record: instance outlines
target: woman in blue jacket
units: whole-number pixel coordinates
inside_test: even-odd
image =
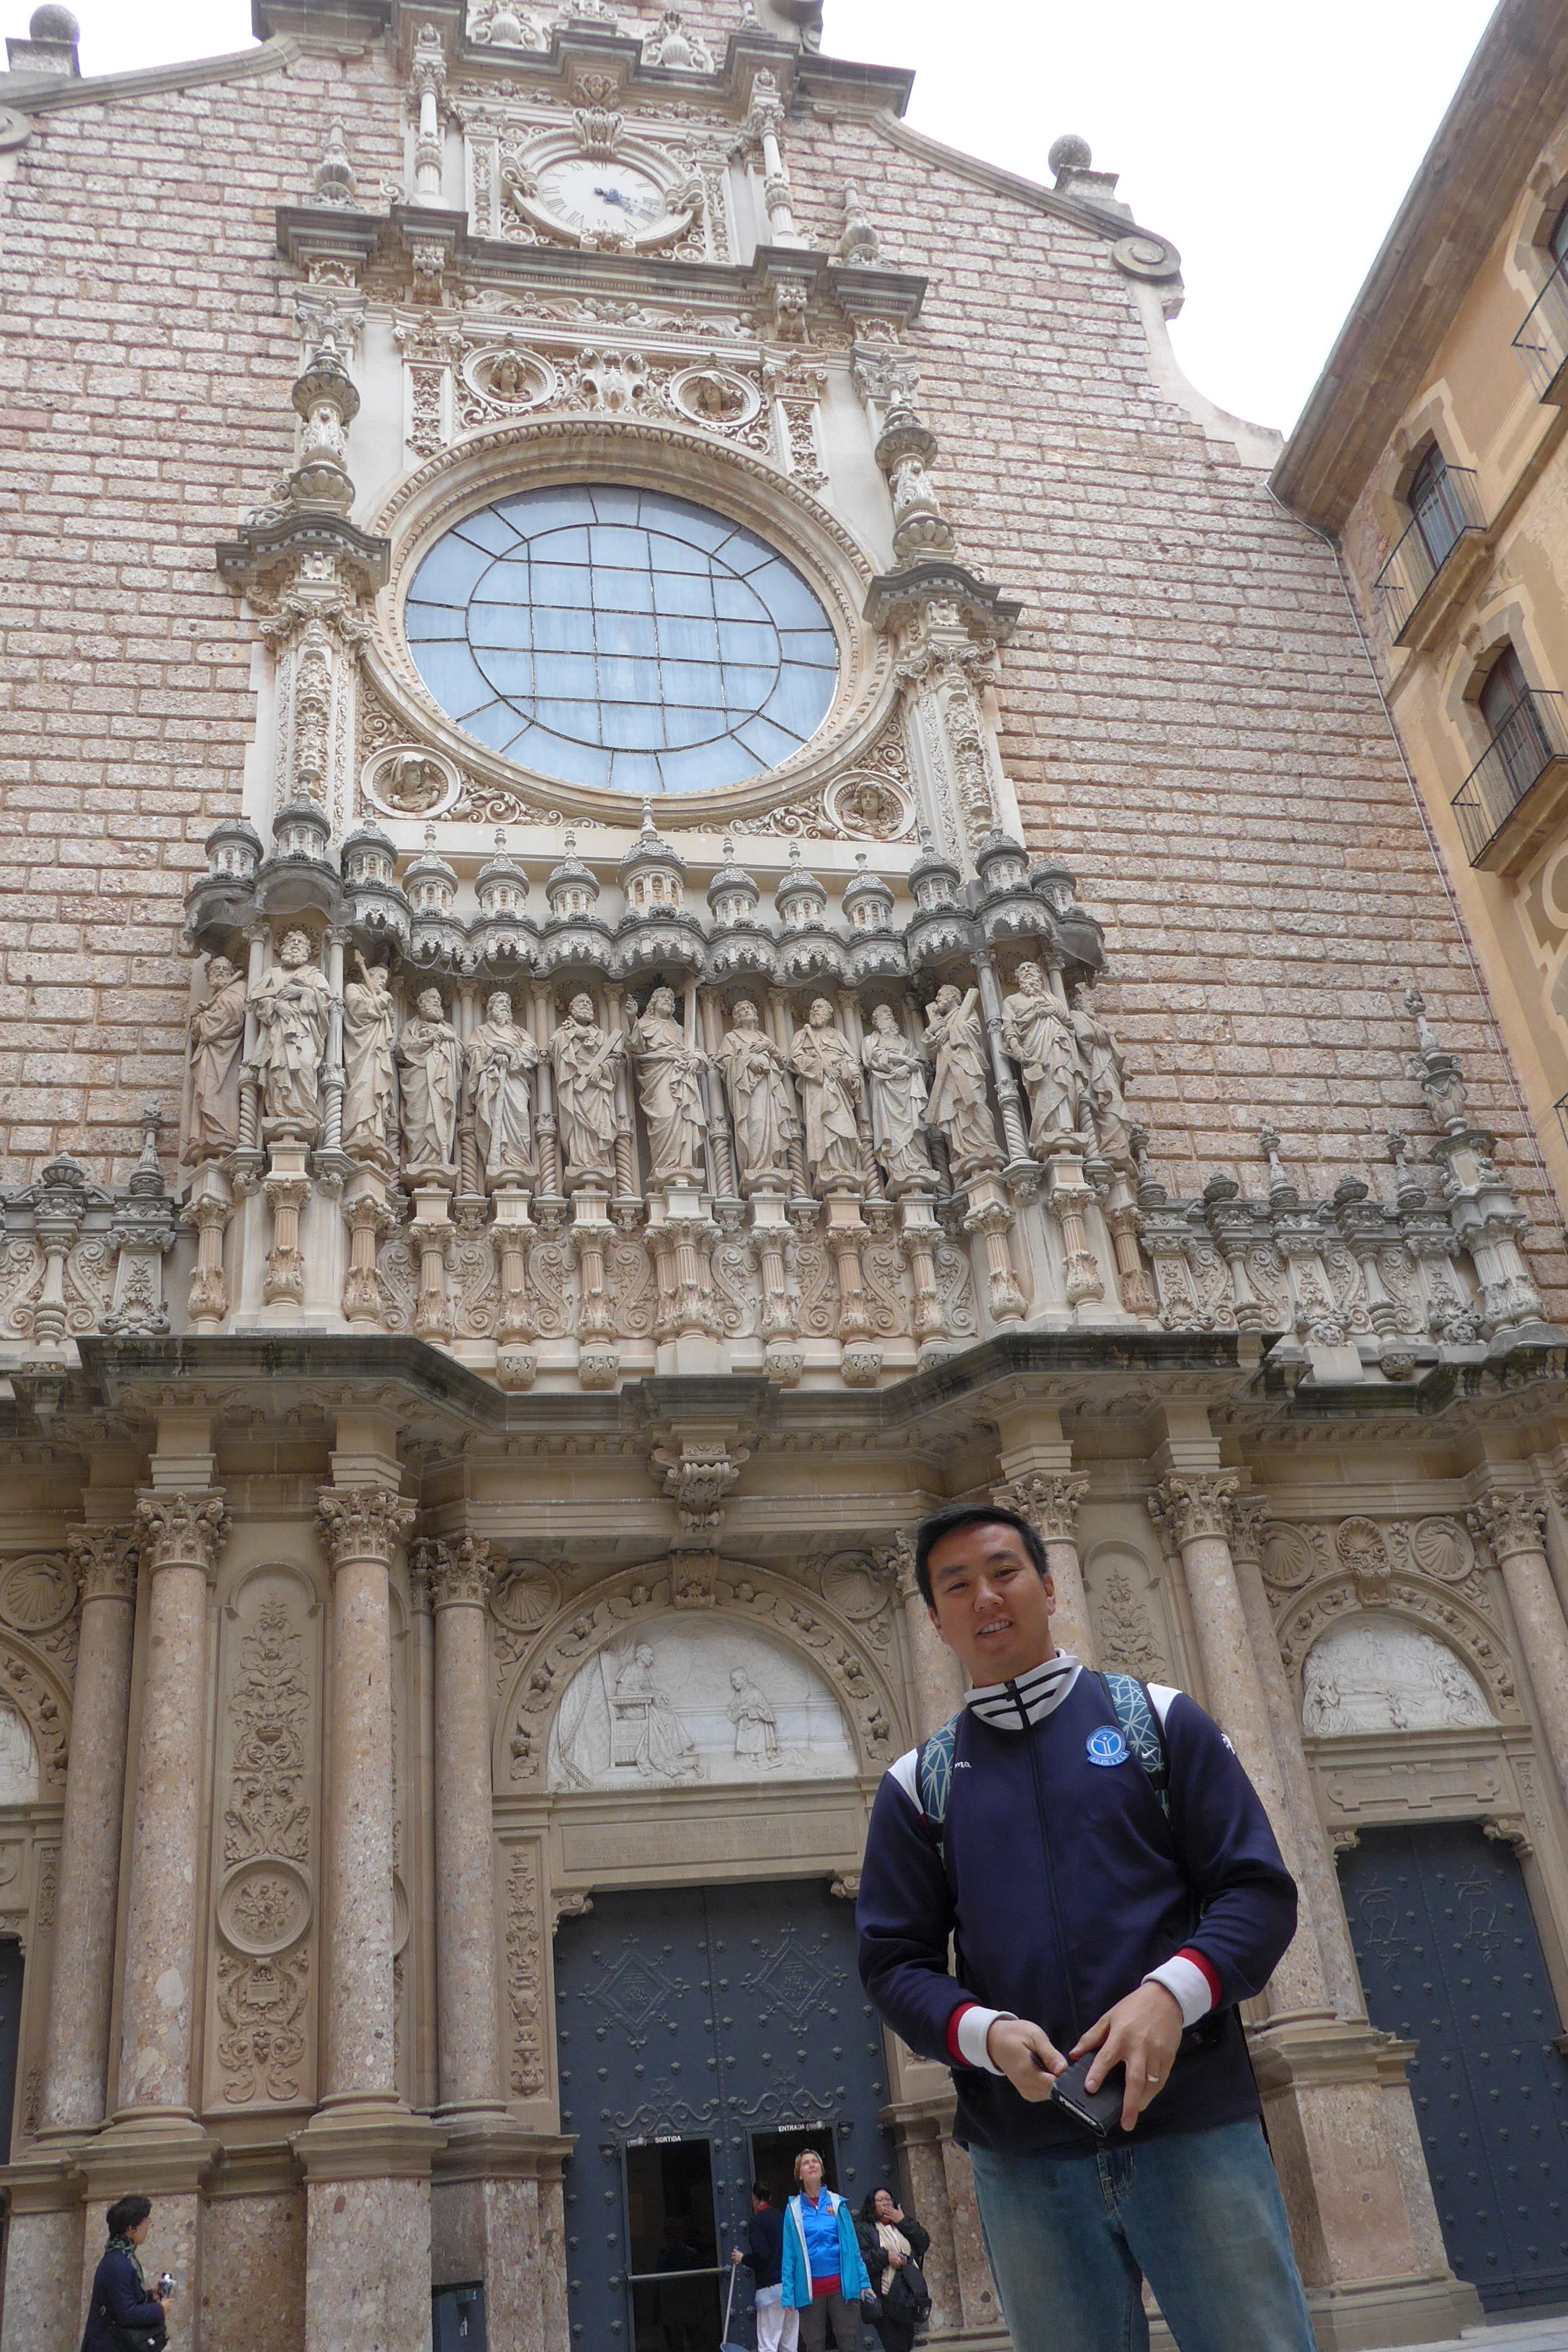
[[[148,2290],[136,2250],[148,2233],[152,2203],[145,2196],[132,2194],[117,2200],[107,2211],[108,2245],[97,2267],[80,2352],[155,2352],[166,2339],[165,2295],[162,2286]]]
[[[860,2298],[871,2291],[850,2210],[845,2200],[825,2186],[821,2156],[807,2148],[796,2157],[794,2172],[800,2189],[786,2203],[782,2273],[783,2302],[799,2313],[799,2352],[826,2352],[830,2323],[836,2352],[858,2352],[860,2338]]]

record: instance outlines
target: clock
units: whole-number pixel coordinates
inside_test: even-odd
[[[664,189],[651,174],[620,158],[570,154],[543,165],[537,173],[535,202],[553,223],[574,236],[594,239],[611,235],[633,243],[666,223],[671,210]]]
[[[652,144],[622,138],[617,119],[584,115],[576,133],[555,132],[502,158],[500,177],[505,203],[538,233],[589,247],[630,250],[668,246],[689,234],[704,204],[702,182],[689,158],[671,155]]]

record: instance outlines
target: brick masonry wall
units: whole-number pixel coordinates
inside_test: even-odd
[[[1187,1193],[1220,1169],[1263,1191],[1258,1127],[1277,1125],[1287,1166],[1304,1191],[1329,1192],[1343,1174],[1387,1176],[1386,1130],[1403,1129],[1423,1150],[1433,1130],[1410,1068],[1414,1039],[1403,990],[1419,985],[1441,1038],[1464,1055],[1473,1117],[1492,1129],[1532,1221],[1531,1265],[1556,1314],[1568,1312],[1562,1208],[1542,1174],[1493,1021],[1416,809],[1328,547],[1279,507],[1228,443],[1212,440],[1154,383],[1142,321],[1106,239],[992,192],[958,171],[904,152],[869,121],[801,122],[790,140],[799,219],[812,243],[830,243],[842,222],[842,184],[854,179],[880,236],[883,260],[931,277],[920,328],[923,411],[942,445],[934,471],[964,560],[1026,602],[1002,670],[1003,748],[1032,847],[1062,855],[1107,933],[1108,978],[1100,1001],[1128,1048],[1131,1103],[1151,1134],[1162,1180]]]
[[[890,260],[932,278],[919,341],[942,488],[964,558],[1027,604],[1003,671],[1004,749],[1033,845],[1065,855],[1109,935],[1108,1009],[1129,1048],[1131,1095],[1167,1182],[1185,1192],[1220,1167],[1258,1184],[1257,1126],[1272,1119],[1293,1172],[1317,1191],[1380,1160],[1389,1125],[1426,1136],[1401,991],[1415,979],[1444,1038],[1466,1055],[1476,1115],[1496,1128],[1535,1225],[1535,1271],[1568,1314],[1559,1224],[1325,549],[1154,384],[1140,316],[1104,241],[897,148],[870,122],[803,120],[790,136],[799,216],[814,242],[835,243],[845,180],[858,182]],[[43,117],[0,200],[0,363],[6,398],[0,462],[0,558],[10,592],[0,634],[0,1173],[12,1181],[68,1148],[100,1174],[122,1174],[142,1101],[178,1102],[188,970],[176,950],[180,902],[211,824],[236,810],[255,712],[251,629],[214,567],[213,548],[290,460],[295,341],[272,211],[304,193],[329,121],[342,114],[363,188],[401,171],[401,94],[374,58],[299,59],[288,72]]]
[[[238,810],[245,751],[255,727],[251,625],[215,566],[214,548],[291,461],[299,344],[289,306],[289,271],[275,249],[275,206],[302,198],[333,114],[352,122],[354,161],[369,185],[403,166],[398,108],[380,58],[339,62],[309,56],[269,76],[39,116],[0,204],[0,1181],[28,1177],[51,1152],[70,1149],[99,1176],[122,1174],[135,1141],[130,1122],[145,1100],[178,1109],[189,966],[175,949],[183,899],[212,824]]]

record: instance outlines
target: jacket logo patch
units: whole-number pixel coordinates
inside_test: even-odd
[[[1086,1754],[1090,1764],[1107,1767],[1116,1766],[1129,1760],[1131,1751],[1120,1728],[1110,1726],[1100,1726],[1089,1735],[1086,1743]]]

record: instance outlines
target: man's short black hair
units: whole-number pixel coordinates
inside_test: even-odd
[[[143,2195],[132,2193],[121,2197],[109,2207],[106,2216],[106,2229],[110,2238],[123,2238],[149,2216],[152,2210],[151,2200]]]
[[[1044,1545],[1036,1528],[1019,1514],[995,1505],[949,1505],[927,1516],[918,1526],[914,1538],[916,1580],[921,1597],[929,1608],[934,1604],[929,1559],[932,1550],[946,1536],[968,1528],[994,1524],[1011,1528],[1021,1537],[1029,1559],[1043,1580],[1048,1573]]]
[[[751,2186],[751,2194],[752,2198],[764,2203],[771,2202],[771,2189],[760,2180],[753,2180]]]

